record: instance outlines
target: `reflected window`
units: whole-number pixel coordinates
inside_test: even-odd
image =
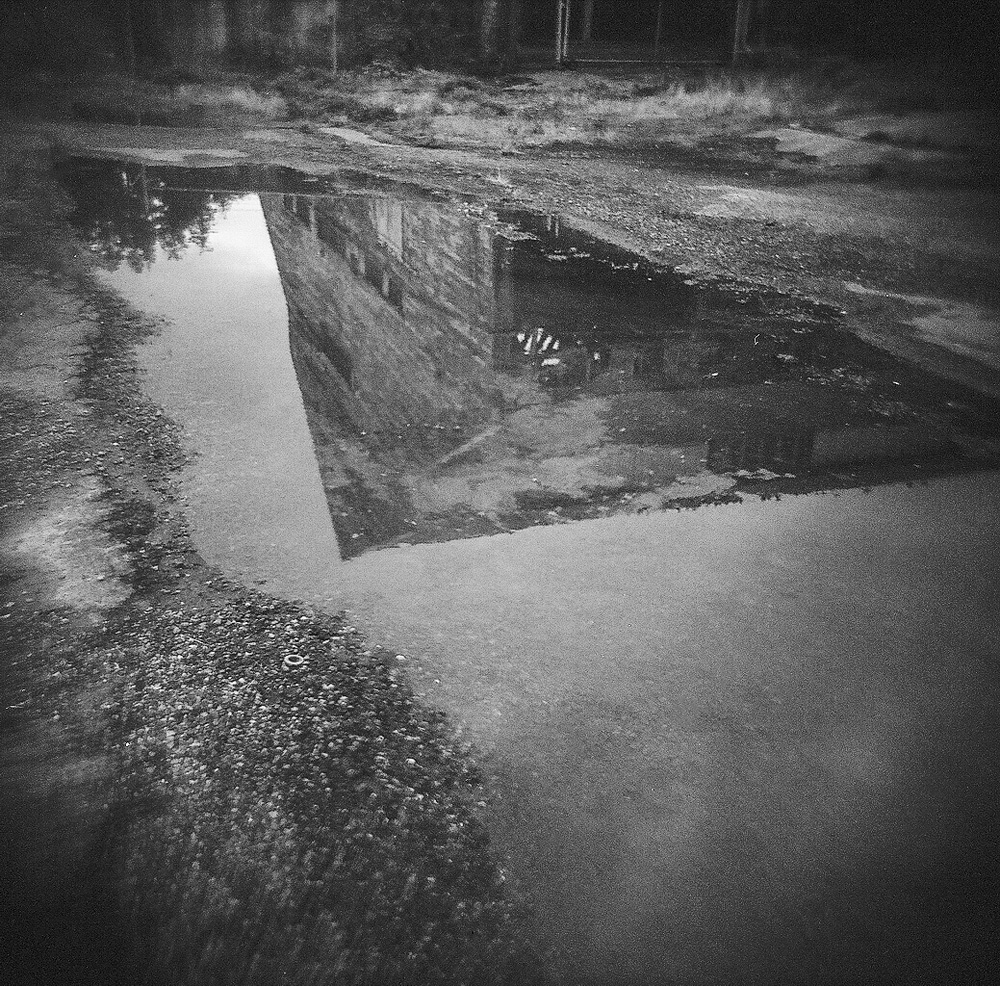
[[[311,202],[309,198],[305,197],[299,197],[296,207],[296,214],[300,220],[307,225],[311,225]]]
[[[373,201],[372,206],[372,218],[376,233],[380,243],[385,246],[392,255],[399,259],[403,257],[403,207],[400,201],[385,199]]]
[[[651,344],[643,347],[637,352],[634,369],[635,376],[644,380],[660,379],[664,374],[664,353],[662,345]]]
[[[389,275],[388,282],[385,294],[389,302],[401,312],[403,309],[403,290],[402,283],[397,279]]]
[[[320,214],[318,217],[317,224],[317,234],[319,239],[325,243],[338,253],[343,255],[345,251],[345,240],[343,234],[329,216]]]
[[[381,264],[375,259],[366,258],[364,274],[367,281],[379,292],[383,294],[383,284],[384,272]]]
[[[365,259],[358,249],[352,244],[345,244],[345,255],[351,270],[355,275],[364,276],[365,272]]]
[[[353,361],[349,353],[333,336],[334,329],[325,321],[320,324],[320,331],[314,339],[316,346],[328,360],[333,368],[350,389],[352,388],[353,368]]]
[[[731,472],[741,469],[754,470],[765,468],[778,472],[806,470],[811,462],[815,437],[814,429],[789,426],[781,431],[748,431],[733,435],[717,435],[709,440],[707,457],[709,468],[717,472]]]

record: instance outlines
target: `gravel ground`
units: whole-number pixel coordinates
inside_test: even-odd
[[[100,661],[111,681],[119,804],[148,806],[121,822],[121,887],[136,914],[154,907],[153,964],[173,982],[536,982],[539,970],[518,946],[520,916],[504,892],[504,873],[490,857],[485,832],[475,815],[483,803],[471,752],[454,744],[443,717],[416,704],[404,680],[405,657],[368,649],[354,630],[337,619],[263,597],[242,595],[221,606],[184,606],[151,611],[117,625]]]

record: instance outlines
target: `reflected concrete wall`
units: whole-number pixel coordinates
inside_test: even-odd
[[[543,475],[555,448],[565,461],[552,491],[562,482],[580,500],[589,462],[616,463],[617,447],[652,467],[618,473],[661,484],[676,457],[678,476],[704,467],[715,474],[764,469],[801,478],[835,468],[937,456],[949,448],[945,438],[880,422],[891,408],[879,394],[878,379],[893,375],[881,357],[847,334],[816,326],[798,309],[778,310],[783,302],[706,289],[676,276],[656,276],[634,261],[597,256],[600,246],[543,226],[526,240],[497,235],[495,225],[454,204],[367,195],[333,197],[289,194],[261,196],[288,306],[291,351],[342,553],[346,558],[398,538],[453,536],[465,520],[478,531],[490,483],[517,498],[520,473]],[[594,426],[559,435],[559,401],[584,396],[597,411]]]
[[[492,372],[491,333],[496,320],[496,266],[492,238],[453,208],[430,203],[359,197],[336,199],[289,195],[261,196],[288,306],[291,350],[343,556],[348,557],[405,532],[414,515],[401,475],[431,468],[465,440],[469,431],[486,425],[500,413],[503,400]]]
[[[500,399],[491,374],[491,332],[496,321],[495,268],[492,239],[452,210],[428,203],[362,198],[328,199],[288,195],[280,197],[265,196],[265,211],[289,306],[293,344],[308,372],[336,392],[336,412],[344,428],[375,434],[397,434],[413,423],[451,426],[490,418]],[[419,456],[420,442],[413,442],[410,450]]]

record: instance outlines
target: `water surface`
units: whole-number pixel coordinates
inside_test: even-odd
[[[354,614],[372,637],[405,654],[416,688],[475,740],[494,780],[490,831],[538,902],[540,921],[564,982],[787,982],[976,979],[989,968],[984,945],[995,926],[998,612],[996,402],[870,347],[838,328],[838,312],[785,296],[697,283],[577,233],[555,216],[510,212],[357,181],[311,183],[282,171],[143,169],[111,162],[76,162],[65,169],[79,225],[122,295],[166,321],[141,354],[150,393],[181,423],[197,458],[181,477],[199,550],[229,573]]]
[[[838,328],[837,312],[806,301],[724,284],[700,284],[576,232],[555,216],[492,209],[397,189],[362,190],[281,170],[152,168],[83,160],[66,169],[78,203],[74,220],[105,260],[116,289],[167,317],[167,326],[145,356],[160,368],[149,377],[157,398],[183,422],[200,387],[215,380],[215,406],[188,427],[193,443],[201,431],[259,436],[261,448],[229,447],[230,465],[204,466],[218,476],[243,474],[242,462],[273,460],[276,485],[314,486],[300,426],[304,414],[330,517],[313,529],[326,538],[331,523],[342,559],[394,545],[482,535],[588,517],[735,499],[742,490],[769,495],[864,485],[978,467],[996,461],[997,404],[882,352]],[[307,511],[285,492],[274,499],[295,521],[269,516],[275,542],[292,539],[299,552]],[[246,502],[267,499],[268,484],[247,480]],[[265,400],[290,431],[258,418]],[[243,538],[248,517],[234,509],[230,526]]]

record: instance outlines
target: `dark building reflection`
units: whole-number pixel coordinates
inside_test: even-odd
[[[217,217],[246,186],[276,189],[260,195],[289,313],[290,348],[334,526],[345,558],[391,541],[455,537],[523,526],[557,515],[590,516],[626,504],[632,495],[670,495],[678,477],[754,474],[809,481],[810,488],[866,482],[924,467],[961,468],[998,458],[996,403],[906,364],[838,329],[831,311],[772,292],[746,292],[698,283],[562,226],[557,217],[515,212],[495,214],[453,202],[378,194],[313,194],[320,181],[278,170],[149,168],[114,161],[71,160],[59,169],[74,202],[70,220],[106,266],[142,269],[189,248],[209,249]]]
[[[495,278],[492,239],[472,223],[456,222],[450,211],[429,203],[404,203],[389,198],[343,197],[261,196],[289,308],[291,350],[343,554],[348,557],[409,530],[414,513],[400,475],[427,469],[463,442],[465,432],[493,419],[503,404],[492,369],[491,332],[496,316],[492,288]]]
[[[289,195],[262,197],[288,303],[292,353],[324,475],[330,508],[345,557],[402,537],[455,536],[478,530],[453,520],[438,530],[413,499],[413,476],[433,476],[447,462],[449,476],[461,474],[463,461],[481,464],[483,454],[465,455],[469,435],[498,430],[515,410],[534,400],[558,404],[582,397],[599,399],[609,426],[600,442],[701,451],[697,466],[717,473],[763,470],[800,476],[891,461],[933,458],[954,450],[948,429],[935,410],[942,402],[939,382],[910,372],[901,388],[899,364],[835,328],[827,311],[779,296],[746,295],[704,288],[564,228],[552,217],[517,214],[485,217],[450,203],[365,196],[333,198]],[[581,457],[600,451],[592,444],[576,450]]]

